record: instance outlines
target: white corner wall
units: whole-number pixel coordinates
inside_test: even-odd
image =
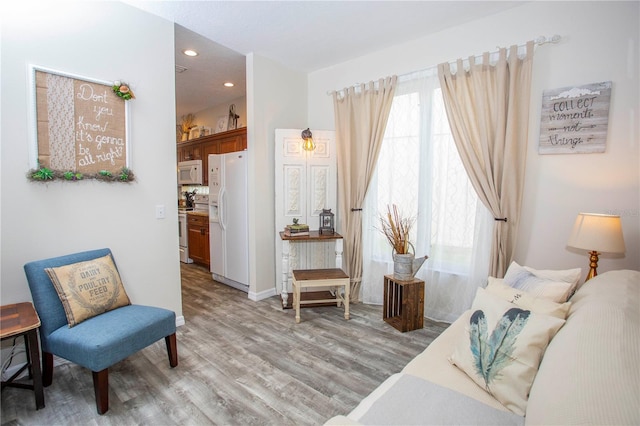
[[[275,295],[278,282],[275,272],[275,254],[273,249],[275,242],[275,182],[275,128],[307,128],[307,74],[292,71],[269,59],[253,54],[248,54],[247,59],[247,140],[249,155],[249,243],[250,280],[249,299],[258,300]]]
[[[111,247],[127,291],[133,303],[153,305],[170,309],[182,317],[179,262],[176,187],[175,109],[173,23],[118,2],[39,2],[36,8],[32,2],[3,2],[0,8],[1,26],[1,189],[0,296],[3,304],[32,300],[22,266],[29,261],[101,247]],[[27,72],[30,64],[106,81],[123,80],[130,84],[136,95],[130,104],[130,160],[137,181],[129,184],[107,183],[94,181],[34,183],[28,181],[30,132],[32,124],[29,120],[32,103],[29,95],[32,82]],[[155,205],[165,205],[166,219],[155,219]]]
[[[495,50],[497,46],[520,44],[540,36],[562,35],[560,44],[540,46],[535,52],[530,114],[528,153],[522,215],[515,257],[515,261],[537,268],[551,269],[581,267],[585,276],[588,268],[587,253],[569,251],[566,242],[578,211],[621,214],[627,251],[624,257],[613,258],[605,254],[600,257],[599,272],[619,268],[640,269],[640,117],[639,52],[640,2],[573,2],[528,2],[498,14],[321,70],[309,75],[309,126],[317,128],[335,129],[332,100],[326,92],[393,74],[399,75],[431,67],[443,62]],[[601,154],[537,155],[540,120],[542,90],[606,81],[613,81],[606,152]]]

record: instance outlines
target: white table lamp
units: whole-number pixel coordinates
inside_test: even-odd
[[[597,275],[598,254],[603,253],[624,253],[625,249],[620,216],[588,213],[579,213],[577,217],[571,234],[568,241],[568,246],[579,249],[588,250],[590,255],[590,270],[585,281],[590,279]]]

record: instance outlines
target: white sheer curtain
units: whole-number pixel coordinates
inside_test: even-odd
[[[375,173],[370,184],[363,208],[363,269],[362,298],[365,303],[383,304],[383,275],[393,273],[393,265],[390,246],[378,230],[379,214],[386,211],[387,205],[396,204],[404,214],[417,217],[411,238],[415,246],[416,256],[428,255],[429,259],[416,276],[425,281],[425,316],[437,320],[451,322],[470,306],[478,286],[483,286],[487,279],[493,222],[493,217],[478,199],[465,171],[456,149],[447,120],[436,70],[432,69],[400,78],[395,95]]]

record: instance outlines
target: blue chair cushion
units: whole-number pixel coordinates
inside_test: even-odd
[[[176,329],[174,312],[166,309],[139,305],[128,305],[102,314],[87,320],[70,329],[66,323],[48,335],[45,351],[49,352],[94,371],[100,371],[122,360],[128,356],[165,337],[174,333]]]

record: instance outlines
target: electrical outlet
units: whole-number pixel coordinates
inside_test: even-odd
[[[156,205],[156,219],[164,219],[165,217],[165,206],[163,205]]]

